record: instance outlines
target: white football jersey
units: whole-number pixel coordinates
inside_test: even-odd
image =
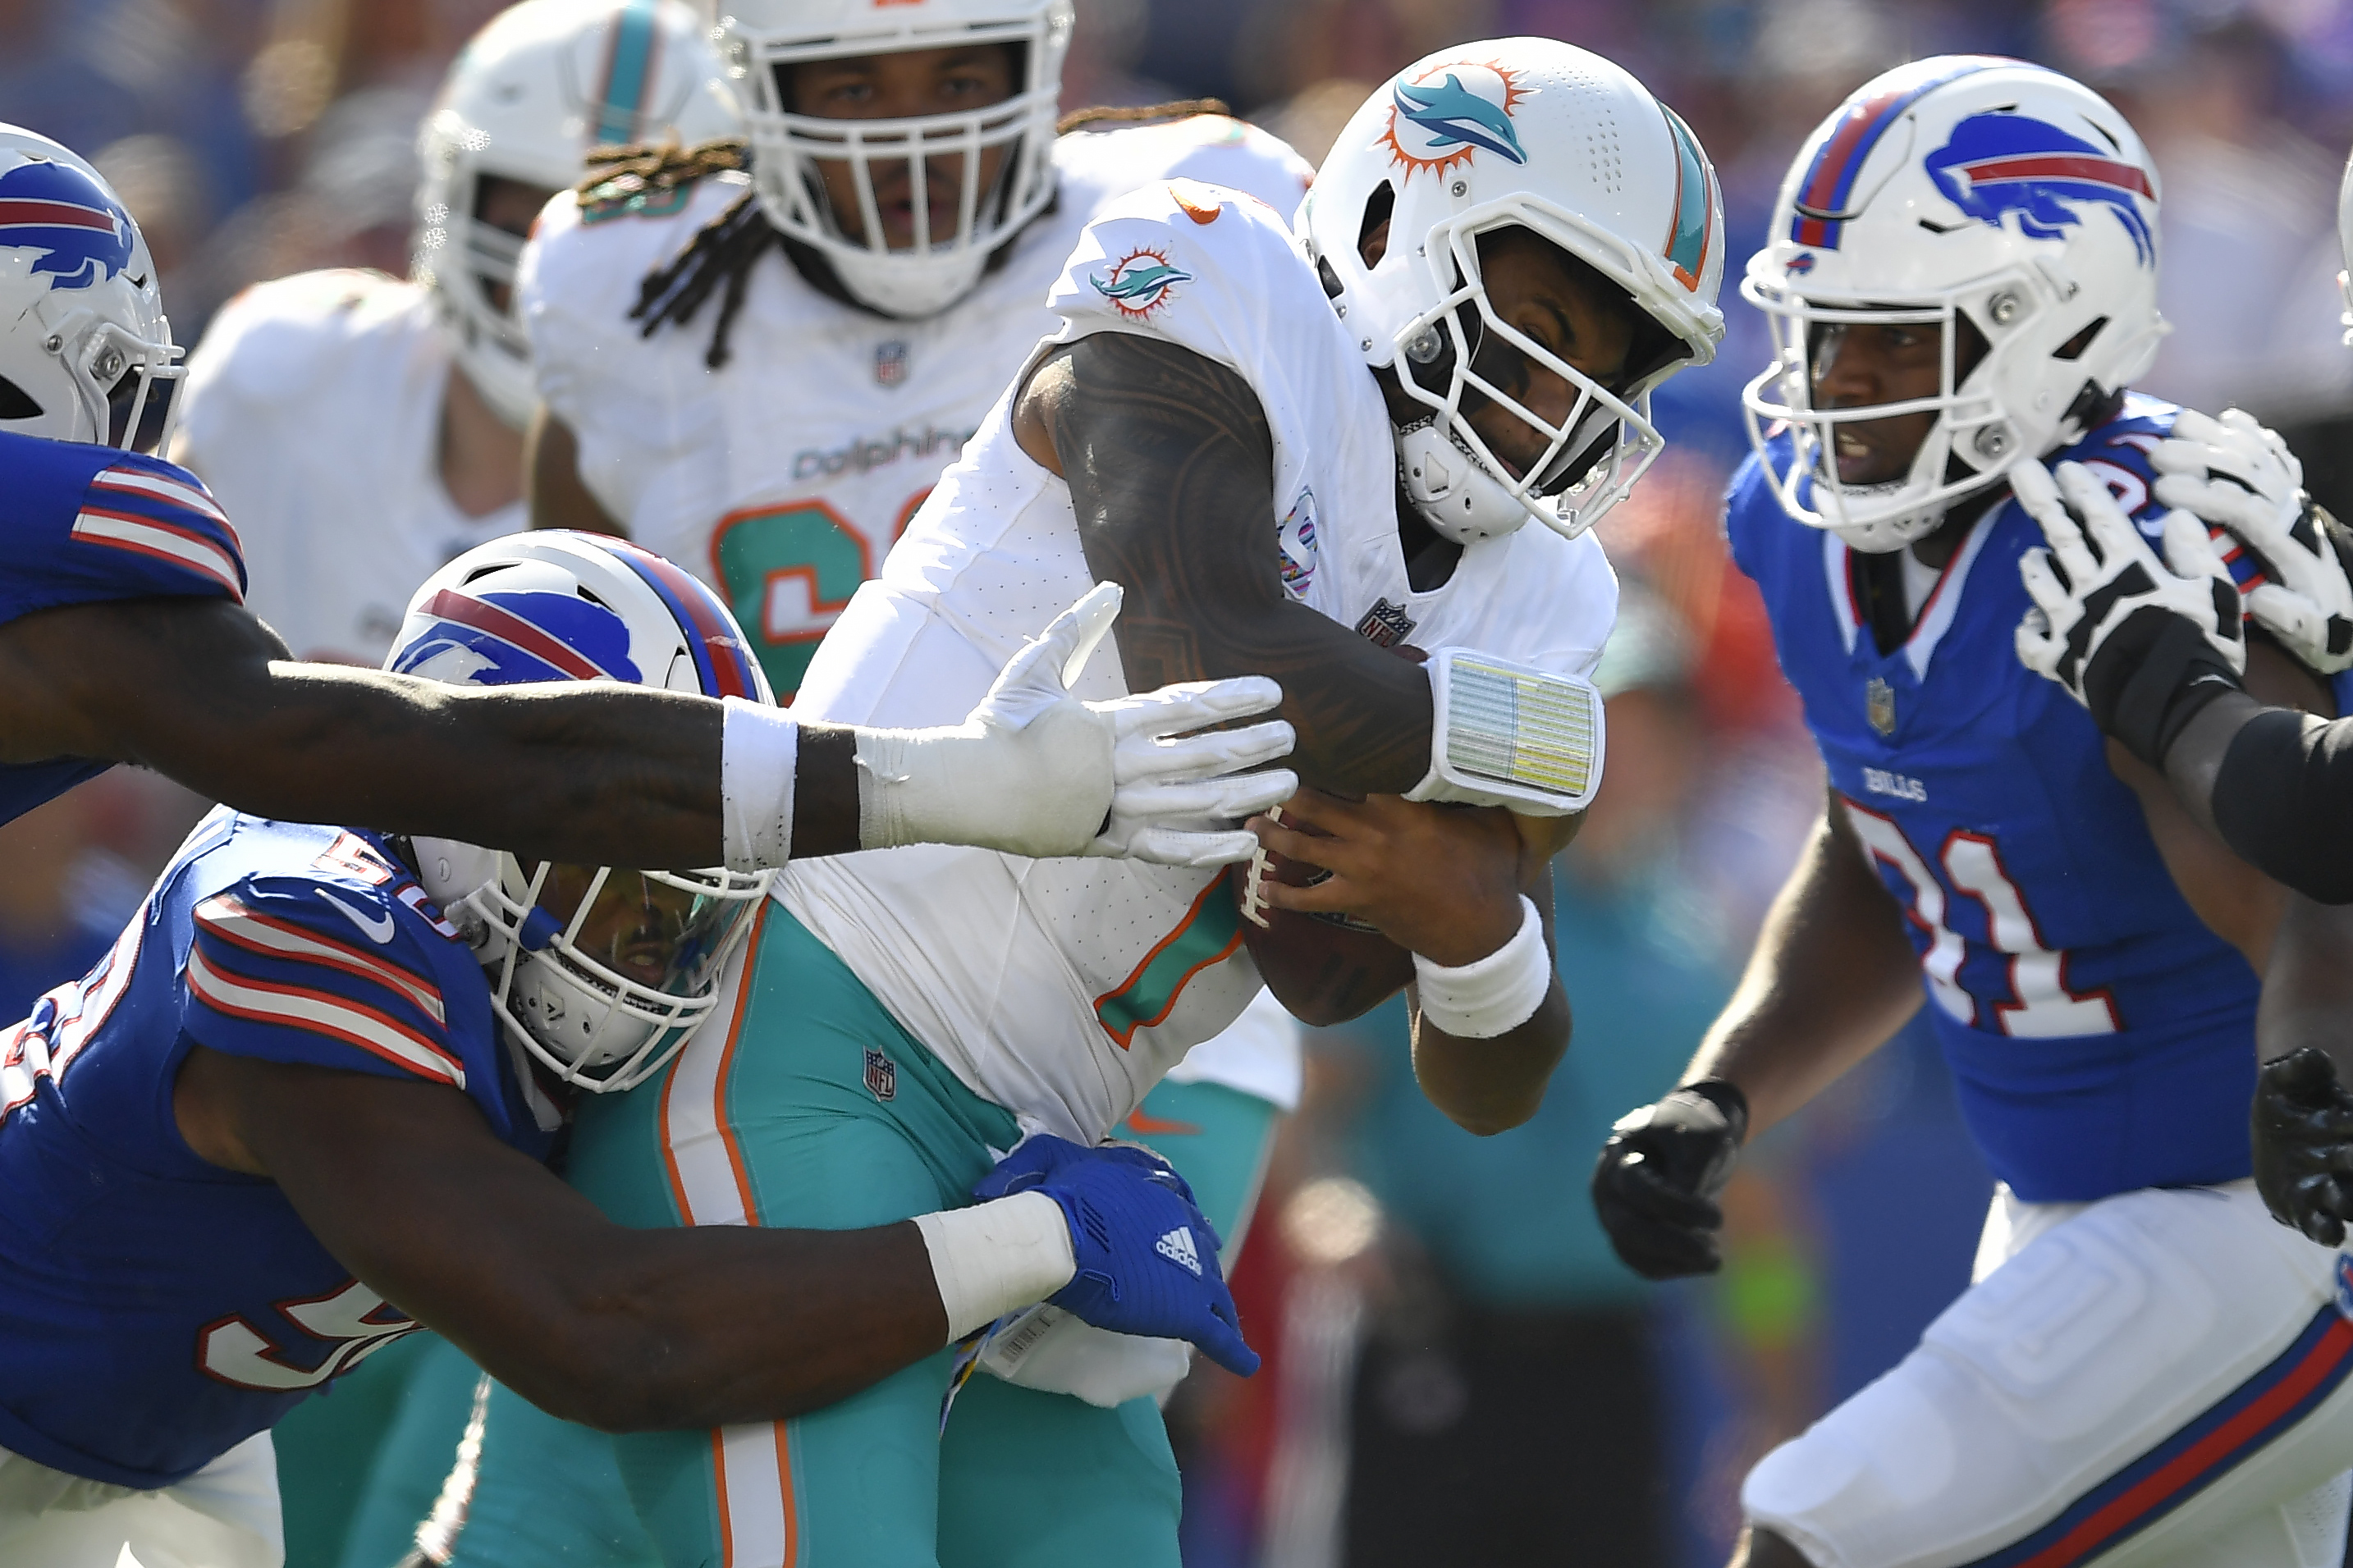
[[[1293,598],[1378,642],[1472,647],[1560,673],[1590,674],[1614,619],[1617,584],[1598,542],[1565,540],[1535,524],[1467,549],[1448,583],[1427,595],[1409,588],[1396,525],[1394,446],[1377,387],[1277,212],[1250,197],[1181,180],[1158,182],[1114,203],[1085,230],[1050,297],[1063,340],[1114,331],[1162,338],[1235,368],[1257,392],[1273,434],[1274,501],[1265,525],[1280,539],[1284,584]],[[1176,1060],[1233,1022],[1261,988],[1225,876],[1118,859],[1024,859],[976,849],[919,847],[792,864],[779,877],[777,896],[969,1085],[1034,1127],[1091,1143],[1118,1123]],[[1010,656],[1091,584],[1067,485],[1023,454],[1012,432],[1008,392],[920,510],[877,581],[861,588],[809,668],[797,706],[815,719],[897,726],[958,722]],[[1124,693],[1119,660],[1108,644],[1089,663],[1075,689],[1092,700]]]
[[[522,264],[521,296],[543,398],[577,436],[584,483],[631,538],[695,573],[724,595],[751,636],[780,699],[795,692],[815,648],[860,584],[874,575],[900,533],[1039,339],[1058,327],[1045,294],[1088,219],[1112,197],[1179,174],[1250,192],[1291,215],[1313,171],[1282,141],[1226,117],[1204,116],[1171,124],[1063,136],[1055,146],[1058,205],[1025,229],[972,294],[933,319],[896,321],[843,303],[811,286],[782,255],[765,255],[751,271],[727,365],[714,372],[704,362],[721,301],[712,298],[686,326],[666,325],[647,338],[628,318],[644,276],[681,253],[700,228],[749,192],[747,176],[726,174],[697,182],[669,213],[586,209],[567,192],[543,211]]]
[[[246,605],[280,633],[296,658],[376,666],[391,646],[410,594],[427,575],[467,549],[527,526],[521,501],[470,518],[449,499],[439,474],[439,426],[452,348],[423,289],[378,272],[335,268],[256,284],[219,310],[191,356],[174,458],[201,476],[239,531],[250,579]]]

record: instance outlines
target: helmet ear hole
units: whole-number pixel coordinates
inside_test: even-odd
[[[2073,362],[2080,359],[2108,322],[2106,315],[2096,318],[2053,352],[2052,358],[2065,362]]]
[[[1385,231],[1394,212],[1398,194],[1392,182],[1384,179],[1373,188],[1366,200],[1356,243],[1357,251],[1366,268],[1377,267],[1385,255],[1388,237]]]
[[[0,376],[0,420],[17,420],[41,417],[46,411],[40,404],[14,382],[4,376]]]

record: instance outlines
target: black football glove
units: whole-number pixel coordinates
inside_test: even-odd
[[[2254,1180],[2272,1216],[2323,1246],[2337,1247],[2345,1239],[2347,1219],[2353,1219],[2353,1096],[2338,1082],[2334,1061],[2318,1048],[2307,1047],[2261,1066],[2251,1115]]]
[[[1597,1214],[1620,1259],[1646,1279],[1663,1279],[1717,1271],[1721,1266],[1719,1237],[1724,1217],[1717,1199],[1727,1183],[1748,1125],[1746,1099],[1736,1086],[1719,1079],[1704,1079],[1679,1088],[1656,1103],[1630,1112],[1616,1123],[1598,1162],[1591,1186]]]

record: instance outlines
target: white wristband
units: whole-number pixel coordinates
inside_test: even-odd
[[[790,858],[797,772],[798,725],[786,710],[733,697],[723,699],[722,782],[724,863],[731,871],[748,872],[784,865]]]
[[[1523,921],[1513,938],[1492,954],[1459,967],[1441,966],[1418,953],[1413,955],[1419,1001],[1423,1019],[1448,1035],[1460,1038],[1490,1038],[1505,1034],[1528,1020],[1541,1005],[1553,984],[1554,972],[1536,905],[1522,895]]]
[[[960,1209],[926,1214],[913,1217],[928,1248],[948,1326],[947,1342],[954,1342],[1008,1312],[1030,1306],[1062,1289],[1075,1275],[1075,1258],[1069,1226],[1060,1204],[1047,1194],[1031,1191]]]

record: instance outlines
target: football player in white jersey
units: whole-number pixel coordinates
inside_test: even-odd
[[[406,281],[355,268],[306,273],[253,286],[223,309],[191,357],[175,458],[200,475],[240,528],[251,581],[247,603],[303,658],[376,665],[397,629],[406,590],[464,549],[522,527],[522,431],[536,403],[524,337],[512,303],[515,262],[533,220],[550,195],[579,179],[586,150],[598,144],[701,140],[732,131],[736,117],[701,22],[680,0],[526,0],[496,16],[460,55],[423,128],[415,278]]]
[[[1432,56],[1378,90],[1344,133],[1293,237],[1266,202],[1167,169],[1092,215],[1049,295],[1055,338],[1033,353],[797,681],[801,711],[907,720],[957,700],[1030,605],[1097,570],[1123,582],[1136,605],[1103,690],[1250,661],[1282,669],[1313,794],[1286,808],[1308,833],[1269,824],[1271,847],[1335,873],[1318,887],[1253,883],[1274,924],[1260,935],[1219,876],[1065,876],[1048,863],[993,856],[867,856],[839,877],[780,881],[733,1027],[690,1047],[659,1090],[599,1109],[579,1128],[573,1179],[627,1223],[849,1223],[913,1203],[996,1141],[1039,1130],[1091,1144],[1118,1127],[1172,1065],[1233,1021],[1261,990],[1261,956],[1293,1012],[1326,1017],[1416,984],[1424,1086],[1466,1127],[1494,1131],[1525,1119],[1569,1033],[1545,935],[1546,863],[1599,779],[1598,704],[1586,680],[1614,616],[1615,580],[1586,530],[1657,451],[1647,393],[1672,370],[1713,354],[1722,241],[1714,175],[1686,127],[1621,69],[1569,45],[1514,38]],[[1051,1377],[963,1381],[941,1440],[933,1438],[954,1369],[945,1360],[792,1424],[713,1432],[702,1445],[617,1442],[629,1489],[666,1562],[830,1564],[1176,1563],[1176,1482],[1152,1402],[1155,1346],[1113,1341],[1069,1357]],[[711,443],[704,462],[625,491],[579,430],[578,473],[634,519],[662,517],[680,491],[796,445],[721,443],[710,422],[757,415],[668,413],[651,367],[633,376],[629,435]],[[827,168],[907,146],[904,121],[856,139],[799,121],[756,167],[808,213],[840,183]],[[989,208],[1024,187],[893,207],[888,175],[871,175],[854,237],[805,225],[839,272],[865,245],[885,216]],[[535,343],[564,236],[559,203],[525,271]],[[1353,915],[1389,940],[1303,937],[1299,909]],[[739,56],[757,84],[797,82],[807,68],[749,39]],[[1028,1349],[1018,1322],[976,1348],[984,1362]],[[779,560],[748,589],[786,593],[794,565]],[[542,385],[557,416],[568,403],[552,358]],[[781,358],[763,374],[842,384]],[[1168,1237],[1162,1253],[1181,1267],[1201,1238]],[[760,318],[758,270],[735,324]]]
[[[538,521],[624,532],[685,563],[732,600],[777,689],[789,694],[849,595],[874,573],[919,503],[1040,337],[1058,324],[1041,300],[1088,216],[1117,193],[1176,174],[1246,190],[1288,215],[1312,173],[1282,142],[1218,114],[1088,136],[1054,134],[1070,7],[1049,0],[920,5],[733,6],[734,91],[749,108],[756,168],[787,169],[812,141],[839,138],[849,121],[877,154],[915,120],[927,138],[981,145],[975,169],[934,159],[925,211],[913,212],[905,161],[867,163],[863,189],[838,160],[817,167],[824,196],[747,176],[738,142],[639,150],[549,208],[524,258],[521,296],[547,403],[536,431],[532,507]],[[457,1561],[582,1560],[631,1536],[599,1436],[561,1426],[501,1389],[485,1390],[478,1468],[461,1476],[432,1538]],[[1230,1245],[1240,1240],[1280,1113],[1297,1102],[1301,1070],[1298,1025],[1270,1001],[1208,1043],[1123,1129],[1177,1160]],[[468,1418],[468,1400],[420,1392],[405,1413],[353,1541],[354,1563],[423,1511]],[[1022,1339],[1032,1368],[1064,1362],[1074,1323],[1048,1342]],[[1162,1346],[1161,1384],[1183,1375],[1187,1349]],[[856,243],[857,217],[871,201],[882,246]],[[954,239],[917,253],[916,225]],[[472,1380],[426,1372],[419,1377],[463,1390]]]

